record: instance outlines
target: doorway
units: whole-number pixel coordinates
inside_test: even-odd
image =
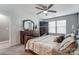
[[[2,14],[0,14],[0,49],[2,46],[3,48],[5,44],[6,45],[8,46],[9,42],[9,27],[10,23],[9,25],[10,21],[9,17]],[[6,43],[7,43],[8,44],[6,44]]]

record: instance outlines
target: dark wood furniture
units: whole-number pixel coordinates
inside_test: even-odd
[[[20,43],[23,44],[24,44],[24,31],[20,31]]]
[[[32,38],[39,37],[39,32],[32,30],[27,30],[23,31],[20,31],[20,43],[24,45],[26,42],[28,40]]]
[[[42,36],[44,34],[48,34],[48,22],[42,21],[41,20],[39,24],[40,28],[40,36]]]
[[[25,41],[25,37],[29,37],[28,36],[32,37],[33,34],[32,31],[20,31],[20,43],[24,45],[26,40]]]
[[[28,40],[32,39],[32,36],[25,36],[24,39],[24,47],[26,47],[26,44]]]

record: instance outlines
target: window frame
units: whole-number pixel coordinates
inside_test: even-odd
[[[48,22],[48,26],[50,26],[49,23],[50,22],[55,22],[55,32],[54,33],[60,33],[60,32],[57,31],[58,29],[58,27],[65,28],[65,32],[61,32],[62,33],[60,34],[66,34],[66,23],[67,23],[66,20],[56,20],[54,21],[50,21]],[[57,25],[59,21],[60,23],[64,21],[65,23],[65,24],[63,23],[65,25],[58,25],[60,26]],[[54,32],[49,31],[49,28],[48,31],[49,33],[53,33]],[[51,29],[52,28],[50,28],[50,29]]]

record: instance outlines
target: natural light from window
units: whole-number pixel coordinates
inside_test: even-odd
[[[56,21],[50,21],[49,24],[49,33],[57,33],[66,34],[66,20],[58,20]]]
[[[56,27],[55,22],[54,20],[53,22],[49,22],[49,33],[56,33],[56,32],[55,29],[56,31],[55,25]]]

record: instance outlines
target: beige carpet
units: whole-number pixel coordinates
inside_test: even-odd
[[[0,49],[0,55],[32,55],[34,54],[29,51],[25,52],[24,47],[23,45],[15,45],[17,46],[13,46],[8,48]],[[75,50],[77,51],[74,52],[75,55],[79,55],[79,48]]]
[[[25,53],[24,46],[22,45],[15,45],[17,46],[13,46],[8,48],[0,49],[0,55],[34,55],[32,53],[28,51],[26,52]]]

